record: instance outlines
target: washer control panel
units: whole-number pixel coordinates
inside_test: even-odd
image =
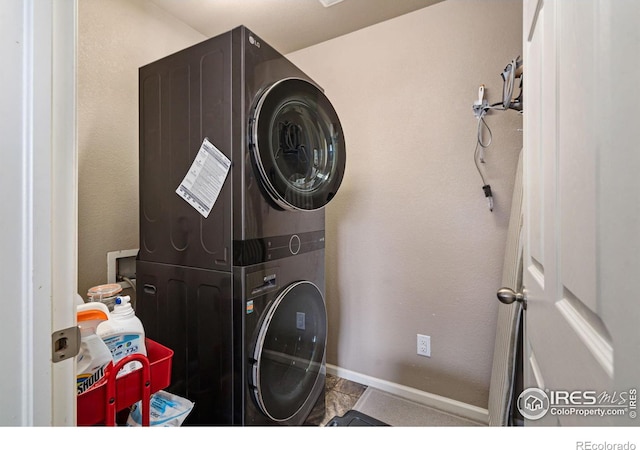
[[[323,249],[325,245],[325,236],[324,229],[320,231],[310,232],[289,235],[277,236],[233,242],[234,250],[234,266],[244,266],[271,261],[316,250]]]

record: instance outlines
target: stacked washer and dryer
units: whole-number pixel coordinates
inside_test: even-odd
[[[339,117],[319,86],[298,68],[245,27],[240,27],[147,65],[139,69],[140,141],[139,167],[140,197],[140,247],[137,263],[137,289],[136,312],[144,324],[146,336],[174,350],[171,383],[167,390],[196,403],[185,425],[302,425],[313,409],[324,406],[325,360],[327,321],[325,302],[325,205],[336,195],[345,170],[345,144]],[[206,139],[231,162],[210,213],[206,217],[176,193]]]

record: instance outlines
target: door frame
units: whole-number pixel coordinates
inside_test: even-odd
[[[0,5],[2,54],[7,56],[2,73],[4,84],[1,93],[5,119],[0,125],[0,131],[8,151],[4,152],[0,180],[4,192],[2,229],[2,276],[6,315],[2,333],[3,341],[15,343],[8,349],[17,369],[2,375],[3,408],[0,412],[0,425],[21,426],[72,426],[76,423],[75,400],[75,359],[71,357],[59,363],[52,363],[52,332],[76,325],[75,308],[77,292],[77,168],[75,80],[77,0],[4,0]]]

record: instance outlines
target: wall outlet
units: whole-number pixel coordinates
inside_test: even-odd
[[[423,356],[430,357],[431,355],[430,336],[418,334],[417,337],[417,355]]]

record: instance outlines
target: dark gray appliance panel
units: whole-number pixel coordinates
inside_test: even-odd
[[[166,390],[195,402],[195,406],[184,425],[207,424],[232,424],[233,380],[232,344],[233,340],[232,317],[232,277],[230,273],[137,261],[137,288],[136,313],[143,323],[147,337],[173,350],[171,384]]]
[[[244,93],[237,101],[233,123],[234,135],[239,137],[234,142],[234,164],[242,164],[242,176],[235,176],[233,180],[235,193],[234,201],[238,198],[242,199],[242,205],[234,205],[234,240],[244,240],[324,230],[325,224],[325,210],[302,212],[284,210],[270,200],[267,192],[263,189],[258,169],[254,166],[249,148],[249,123],[252,111],[261,95],[272,85],[280,80],[292,77],[304,79],[315,84],[303,71],[254,33],[245,27],[239,27],[233,30],[234,55],[241,55],[233,60],[234,67],[233,90]]]
[[[140,260],[220,270],[231,270],[231,188],[232,168],[208,219],[202,216],[175,192],[191,166],[205,137],[230,159],[232,150],[231,123],[232,118],[231,61],[231,38],[229,33],[204,42],[140,68],[139,78],[140,130],[139,170],[140,214]]]
[[[266,315],[282,291],[292,284],[302,281],[309,281],[319,288],[321,297],[325,296],[325,282],[324,271],[325,251],[322,249],[261,264],[234,269],[234,285],[239,288],[234,291],[236,309],[243,314],[235,315],[235,336],[243,345],[242,353],[243,357],[242,366],[237,368],[244,374],[242,387],[244,391],[244,416],[241,423],[245,425],[260,425],[275,423],[265,415],[255,398],[251,377],[254,369],[256,346]],[[302,410],[288,421],[277,423],[289,425],[301,425],[309,413],[320,402],[324,409],[324,396],[319,396],[324,387],[326,371],[326,340],[317,347],[323,349],[322,362],[319,374],[308,398],[317,400],[317,404],[313,401],[307,402]],[[238,332],[244,333],[244,339],[238,339]]]
[[[294,417],[304,406],[309,404],[309,399],[324,369],[327,323],[324,299],[318,287],[308,281],[298,281],[291,284],[282,290],[275,301],[269,308],[262,323],[254,351],[251,384],[254,389],[255,400],[259,403],[261,411],[276,421],[286,421]]]

